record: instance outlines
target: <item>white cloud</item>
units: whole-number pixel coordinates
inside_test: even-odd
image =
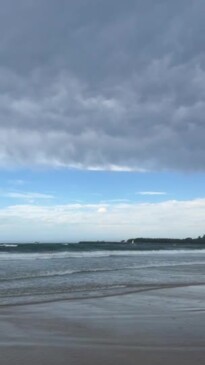
[[[141,191],[143,192],[139,192],[136,194],[143,195],[153,196],[157,195],[156,196],[160,195],[164,195],[168,194],[166,192],[156,191]]]
[[[116,203],[127,203],[132,202],[128,199],[120,198],[116,199],[112,199],[104,200],[99,203],[103,203],[101,204],[105,203],[107,204]]]
[[[204,233],[205,199],[194,199],[196,200],[182,201],[169,200],[159,203],[136,203],[132,204],[124,203],[116,203],[104,205],[100,204],[78,204],[58,205],[48,206],[44,205],[38,206],[30,204],[24,205],[15,205],[0,209],[0,221],[2,238],[13,241],[20,240],[46,240],[59,241],[59,239],[74,241],[89,239],[114,239],[118,240],[125,239],[132,237],[183,237],[190,236],[195,237]]]
[[[105,214],[107,212],[107,208],[105,207],[101,207],[99,208],[98,209],[98,213]]]
[[[53,199],[54,197],[54,196],[49,194],[45,194],[33,192],[22,192],[24,193],[18,192],[10,192],[3,194],[3,195],[9,198],[18,199],[26,199],[30,200],[37,199]]]

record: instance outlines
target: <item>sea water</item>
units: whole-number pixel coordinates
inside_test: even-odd
[[[0,244],[0,305],[15,305],[29,303],[35,303],[51,301],[119,295],[160,287],[182,286],[204,284],[205,280],[205,249],[192,245],[186,246],[148,244],[94,243],[64,244],[35,244]]]

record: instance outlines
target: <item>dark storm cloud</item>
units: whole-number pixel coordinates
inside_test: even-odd
[[[107,1],[97,0],[20,0],[15,2],[10,0],[0,0],[0,166],[15,165],[28,165],[72,166],[83,168],[140,169],[161,169],[204,170],[205,162],[205,125],[204,121],[205,109],[205,61],[204,42],[205,24],[204,19],[205,1],[131,0],[126,1],[114,0]]]

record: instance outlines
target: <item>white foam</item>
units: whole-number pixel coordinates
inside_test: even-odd
[[[50,253],[4,253],[6,252],[0,253],[0,260],[42,260],[53,259],[76,258],[93,258],[115,256],[155,256],[159,255],[164,256],[185,255],[183,254],[190,255],[205,255],[205,249],[180,249],[178,250],[165,250],[133,251],[108,251],[110,250],[105,251],[73,252],[68,251],[64,252]]]

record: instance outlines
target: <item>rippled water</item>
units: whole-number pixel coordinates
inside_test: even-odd
[[[205,273],[205,249],[200,249],[168,247],[162,251],[158,246],[142,247],[138,245],[96,244],[88,245],[51,245],[45,246],[35,245],[0,245],[0,305],[31,303],[56,300],[123,294],[139,290],[143,288],[153,288],[159,285],[170,286],[204,283]]]

